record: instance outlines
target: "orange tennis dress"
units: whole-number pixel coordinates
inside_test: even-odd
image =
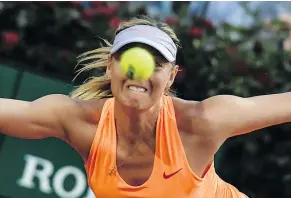
[[[101,117],[85,168],[87,173],[89,186],[95,194],[97,198],[248,198],[244,194],[240,192],[233,186],[223,181],[215,172],[214,164],[213,162],[203,178],[198,177],[191,169],[187,161],[183,146],[178,131],[175,116],[174,108],[171,97],[163,96],[162,101],[163,104],[158,117],[156,132],[156,150],[153,168],[150,178],[143,184],[139,186],[132,186],[126,183],[120,176],[116,170],[113,174],[109,174],[112,167],[116,167],[116,132],[114,118],[114,98],[111,98],[106,101],[103,108]]]

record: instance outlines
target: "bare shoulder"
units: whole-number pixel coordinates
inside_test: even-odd
[[[172,97],[173,104],[175,109],[175,113],[177,118],[185,118],[189,116],[192,117],[196,115],[200,112],[198,111],[199,103],[198,101],[186,100],[180,98],[174,97]]]
[[[72,99],[68,96],[60,94],[51,94],[49,95],[48,95],[41,97],[37,99],[32,102],[33,105],[44,105],[55,106],[72,105],[74,100]]]
[[[87,100],[83,100],[73,99],[75,104],[77,108],[77,111],[82,114],[82,118],[83,118],[90,121],[95,122],[99,120],[101,115],[104,104],[105,103],[107,99],[101,99]]]
[[[202,105],[203,109],[208,111],[222,107],[224,106],[222,105],[231,105],[235,104],[240,105],[248,105],[247,101],[251,102],[245,98],[240,97],[232,95],[215,95],[217,96],[210,97],[206,99],[201,102],[201,107]]]
[[[179,130],[181,130],[188,133],[193,133],[198,131],[196,129],[195,131],[192,127],[194,122],[198,122],[198,120],[200,125],[203,118],[203,113],[200,103],[202,102],[186,100],[175,97],[172,98],[172,99],[175,111],[175,115],[176,117],[177,123]]]
[[[89,152],[93,141],[96,134],[97,127],[102,113],[103,106],[107,99],[102,99],[84,100],[74,99],[65,96],[62,100],[66,103],[67,110],[65,109],[63,110],[69,112],[64,113],[62,117],[63,117],[62,122],[64,126],[67,136],[66,142],[72,146],[80,155],[85,162]]]
[[[68,114],[72,116],[76,115],[76,114],[84,118],[88,118],[92,116],[98,119],[99,115],[101,114],[102,108],[106,100],[107,99],[103,99],[97,100],[99,99],[91,100],[84,100],[74,99],[66,95],[58,94],[52,94],[40,98],[32,102],[32,105],[40,106],[41,105],[45,105],[46,107],[50,107],[56,110],[58,110],[58,114]]]
[[[229,114],[229,109],[235,110],[237,109],[229,107],[237,107],[250,106],[252,102],[245,102],[249,100],[237,96],[229,95],[218,95],[216,96],[210,97],[202,101],[189,101],[177,98],[173,98],[173,102],[174,104],[177,121],[178,126],[185,131],[191,133],[200,134],[204,136],[212,137],[217,138],[216,135],[220,135],[219,130],[227,130],[219,123],[225,118],[224,114]]]
[[[173,103],[174,105],[178,128],[185,132],[192,134],[197,134],[205,136],[211,136],[213,132],[213,121],[214,115],[213,117],[215,111],[219,111],[220,105],[226,101],[230,101],[235,102],[235,98],[228,96],[214,96],[216,97],[211,97],[202,101],[193,101],[185,100],[178,98],[173,97]]]
[[[189,163],[193,171],[200,175],[205,171],[205,167],[213,160],[213,157],[221,145],[222,141],[218,141],[212,134],[211,124],[209,126],[209,120],[204,117],[204,111],[203,107],[202,102],[198,101],[190,101],[177,98],[173,98],[173,102],[175,110],[177,125],[182,143]]]
[[[251,104],[250,103],[250,102],[247,103],[245,98],[237,97],[239,96],[227,95],[219,95],[211,97],[210,97],[202,101],[193,101],[185,100],[175,97],[172,98],[176,113],[177,116],[181,116],[185,118],[189,117],[192,119],[194,118],[207,119],[214,118],[210,115],[215,115],[217,111],[221,111],[225,108],[226,104],[228,106],[234,104],[242,106]]]

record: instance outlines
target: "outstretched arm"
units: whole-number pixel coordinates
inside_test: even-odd
[[[203,116],[208,123],[211,128],[211,131],[219,133],[223,137],[227,138],[231,136],[239,135],[263,128],[291,121],[291,93],[283,93],[281,94],[265,95],[247,98],[243,98],[234,96],[224,95],[216,96],[208,99],[200,103],[200,107],[203,113]]]
[[[0,99],[0,132],[5,134],[11,136],[22,138],[36,139],[48,137],[55,137],[66,140],[66,134],[64,129],[62,120],[63,120],[65,115],[68,114],[73,105],[74,105],[73,100],[66,96],[62,95],[49,95],[31,102],[21,101],[17,100],[7,99]]]

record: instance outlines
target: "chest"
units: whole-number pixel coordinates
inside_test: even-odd
[[[155,151],[156,149],[154,140],[152,144],[148,144],[144,142],[139,142],[133,146],[123,147],[117,145],[116,158],[116,168],[118,176],[126,183],[132,186],[139,186],[145,183],[150,177],[152,173],[154,168],[155,158]]]
[[[169,164],[163,160],[165,156],[161,157],[157,155],[158,152],[154,144],[154,149],[146,145],[139,146],[141,149],[135,149],[135,152],[128,152],[117,145],[116,160],[116,170],[109,174],[101,175],[97,174],[90,178],[92,188],[96,195],[102,197],[108,196],[108,192],[110,192],[110,197],[127,197],[131,195],[135,197],[166,197],[170,198],[185,197],[189,197],[193,190],[193,181],[191,173],[186,167],[180,167],[180,164],[176,165]]]
[[[177,166],[173,166],[169,164],[165,164],[163,160],[155,155],[155,153],[150,149],[146,152],[146,148],[143,153],[137,152],[137,154],[132,154],[131,157],[124,157],[124,151],[117,152],[116,164],[117,164],[116,170],[109,174],[97,176],[97,175],[90,178],[91,186],[95,184],[95,187],[92,188],[96,195],[102,197],[108,196],[108,192],[110,192],[110,197],[141,197],[145,198],[156,197],[166,197],[170,198],[185,197],[193,190],[193,181],[191,181],[191,175],[188,171]]]
[[[157,150],[155,141],[151,144],[141,143],[136,147],[132,148],[128,147],[127,149],[117,146],[116,159],[116,172],[121,179],[126,183],[132,186],[139,186],[144,184],[154,175],[153,173],[157,167],[158,163],[155,162],[159,159],[154,158]],[[197,138],[182,132],[180,133],[180,137],[183,149],[180,149],[178,155],[182,162],[184,159],[189,165],[190,169],[199,177],[203,176],[203,175],[207,169],[207,166],[211,160],[211,156],[207,155],[205,151],[201,146],[201,141],[197,140]],[[161,178],[165,176],[167,178],[168,175],[177,174],[180,168],[175,166],[174,169],[169,169],[171,170],[165,172],[166,168],[159,173]],[[163,161],[162,164],[166,164]],[[169,149],[171,146],[169,144]]]

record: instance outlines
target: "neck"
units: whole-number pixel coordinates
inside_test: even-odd
[[[121,139],[128,141],[132,143],[136,141],[137,140],[142,140],[146,141],[151,139],[155,137],[156,125],[158,118],[161,106],[159,101],[157,104],[156,104],[150,109],[146,111],[141,111],[122,106],[121,104],[116,101],[114,109],[115,115],[116,131],[117,129],[118,138]]]

